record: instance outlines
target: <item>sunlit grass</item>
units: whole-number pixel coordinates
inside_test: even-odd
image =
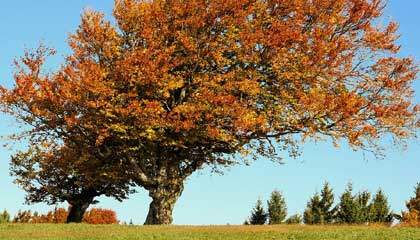
[[[0,240],[39,239],[58,240],[69,239],[74,240],[84,239],[119,239],[124,240],[128,239],[157,240],[231,240],[261,240],[265,239],[276,240],[290,240],[294,239],[313,240],[355,240],[364,239],[369,240],[373,239],[384,240],[388,239],[409,240],[420,240],[420,228],[404,228],[396,227],[392,228],[381,226],[303,226],[297,225],[291,226],[287,225],[273,226],[200,226],[196,227],[190,226],[132,226],[106,225],[92,225],[76,224],[64,225],[41,224],[37,225],[31,224],[8,224],[4,225],[0,225]]]

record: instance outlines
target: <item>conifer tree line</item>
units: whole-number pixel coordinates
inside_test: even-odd
[[[415,196],[409,199],[406,203],[407,211],[404,211],[399,214],[395,213],[391,210],[388,202],[388,198],[382,189],[378,189],[374,194],[366,190],[355,193],[351,183],[348,184],[344,192],[337,198],[337,202],[332,188],[327,181],[320,192],[316,192],[308,201],[305,209],[303,215],[295,214],[287,218],[287,205],[284,197],[282,193],[276,190],[272,192],[270,198],[267,202],[267,211],[264,207],[262,199],[258,199],[253,209],[249,218],[244,223],[245,225],[284,224],[299,224],[303,223],[308,225],[321,224],[366,224],[370,223],[389,224],[394,220],[400,220],[401,224],[412,226],[420,226],[420,183],[418,183],[415,189]]]

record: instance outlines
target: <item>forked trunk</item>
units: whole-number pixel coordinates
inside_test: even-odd
[[[79,203],[75,204],[71,204],[70,206],[69,213],[67,217],[67,223],[81,223],[83,219],[84,214],[88,208],[90,204],[91,203]]]
[[[149,195],[152,199],[152,202],[150,203],[149,210],[146,220],[144,224],[147,225],[167,225],[172,224],[173,219],[172,215],[175,204],[178,199],[182,193],[183,189],[183,183],[179,184],[175,184],[163,186],[160,186],[154,189],[149,190]]]

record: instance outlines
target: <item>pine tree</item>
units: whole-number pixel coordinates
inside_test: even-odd
[[[304,222],[307,224],[321,224],[332,223],[334,220],[336,210],[337,209],[333,207],[334,203],[334,196],[333,191],[328,182],[326,182],[323,187],[321,194],[316,193],[310,200],[307,205],[307,207],[304,213]]]
[[[336,210],[333,206],[334,204],[334,196],[333,191],[328,182],[326,182],[321,192],[320,211],[321,216],[319,217],[321,225],[322,224],[329,223],[333,222]]]
[[[307,207],[304,213],[304,219],[303,219],[305,224],[319,224],[321,221],[320,216],[321,218],[320,209],[321,198],[320,195],[318,193],[314,193],[316,194],[311,198],[307,204]]]
[[[267,201],[268,207],[268,212],[269,224],[281,224],[285,219],[287,215],[287,208],[285,200],[281,193],[278,191],[272,191],[270,199],[271,200]]]
[[[353,192],[353,187],[351,183],[349,183],[344,193],[341,195],[339,204],[338,204],[337,208],[336,221],[340,223],[355,223],[355,220],[357,212],[357,207],[355,203],[355,198],[353,195],[352,190]]]
[[[3,213],[0,214],[0,224],[7,223],[11,222],[10,221],[10,214],[5,210],[4,209]]]
[[[256,204],[251,213],[250,222],[251,225],[263,225],[266,223],[267,219],[267,215],[268,215],[264,209],[263,204],[261,199],[258,199]]]
[[[300,214],[296,214],[291,216],[286,220],[286,224],[298,224],[302,223],[303,220],[301,215]]]
[[[367,223],[371,221],[371,212],[372,212],[371,208],[372,204],[369,204],[371,196],[371,193],[367,191],[363,191],[359,193],[358,193],[354,199],[354,205],[356,206],[356,210],[353,221],[350,223],[356,223],[358,224]]]
[[[388,200],[384,193],[380,188],[375,195],[371,204],[371,221],[374,222],[384,223],[391,222],[393,217],[389,207]]]

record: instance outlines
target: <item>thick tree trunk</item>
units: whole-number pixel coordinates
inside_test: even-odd
[[[149,195],[152,199],[152,202],[150,203],[149,210],[146,220],[144,224],[147,225],[167,225],[172,224],[173,219],[172,215],[175,204],[178,199],[181,195],[183,190],[183,183],[178,183],[176,184],[172,184],[164,186],[160,186],[156,188],[149,190]]]
[[[85,203],[81,203],[71,204],[70,206],[69,213],[67,217],[67,223],[81,223],[83,219],[84,214],[88,208],[90,204],[91,203],[87,202]]]

